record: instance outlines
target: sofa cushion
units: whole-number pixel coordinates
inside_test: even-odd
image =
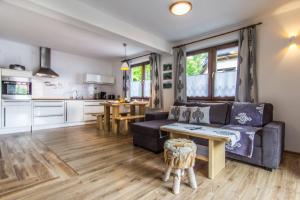
[[[139,132],[143,134],[154,135],[159,135],[160,128],[161,126],[171,124],[177,122],[174,120],[153,120],[155,121],[150,121],[138,122],[130,124],[130,130],[133,132]]]
[[[271,104],[259,103],[261,104],[247,103],[239,103],[237,102],[232,105],[231,113],[230,124],[235,125],[239,125],[252,126],[261,127],[268,123],[272,121],[273,112],[273,108]]]
[[[183,122],[188,123],[190,116],[190,108],[184,106],[180,106],[179,109],[179,115],[178,122]]]
[[[169,112],[168,119],[171,120],[178,120],[179,118],[180,106],[171,106]]]
[[[187,103],[180,102],[176,102],[175,101],[174,106],[181,106],[194,107],[198,106],[201,107],[205,107],[209,106],[210,108],[210,123],[216,124],[220,124],[224,125],[229,124],[230,120],[230,114],[229,116],[231,105],[230,103],[208,102],[185,102]]]
[[[189,123],[194,124],[204,123],[205,124],[210,124],[210,108],[209,106],[207,107],[190,107],[190,116]]]
[[[228,121],[227,116],[228,118],[227,114],[229,111],[230,106],[229,105],[228,103],[202,103],[199,105],[203,107],[208,106],[210,106],[210,123],[217,124],[222,124],[224,125],[229,123],[229,119]]]

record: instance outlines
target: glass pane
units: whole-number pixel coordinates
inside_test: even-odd
[[[190,56],[187,57],[186,75],[187,81],[187,96],[192,97],[207,97],[208,95],[208,52],[204,52],[202,53]]]
[[[231,97],[235,96],[236,84],[237,69],[238,59],[238,46],[234,47],[223,49],[217,51],[216,62],[216,68],[214,86],[214,96],[217,97]]]
[[[130,96],[133,97],[141,97],[142,95],[142,66],[139,66],[131,68],[131,73],[130,90]]]
[[[145,74],[144,89],[144,97],[150,97],[151,95],[151,68],[150,64],[146,64],[148,65],[145,65]]]

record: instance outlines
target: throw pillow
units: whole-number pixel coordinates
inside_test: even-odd
[[[235,125],[255,126],[261,127],[262,125],[263,127],[263,117],[265,104],[261,103],[261,104],[235,102],[232,107],[230,124]]]
[[[191,107],[190,110],[190,116],[189,123],[196,124],[202,123],[209,124],[210,122],[210,115],[209,117],[210,111],[210,107]]]
[[[187,122],[189,121],[190,113],[190,108],[182,106],[180,106],[179,109],[179,117],[178,122]]]
[[[179,106],[171,106],[170,109],[168,117],[169,120],[178,120],[179,116]]]

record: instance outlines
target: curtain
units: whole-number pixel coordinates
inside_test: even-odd
[[[249,28],[241,30],[239,38],[239,50],[237,75],[236,94],[235,100],[241,102],[257,102],[258,97],[257,96],[257,86],[256,63],[256,27],[254,26]]]
[[[149,59],[151,67],[151,92],[150,107],[153,109],[161,109],[162,107],[162,93],[161,74],[161,68],[160,55],[155,53],[151,53]]]
[[[129,70],[127,71],[123,71],[123,75],[122,79],[123,83],[123,97],[126,98],[130,98],[130,78],[131,72],[130,63],[128,63],[129,67]]]
[[[187,96],[186,77],[186,51],[185,47],[180,47],[182,48],[177,48],[173,50],[174,59],[175,77],[175,101],[178,102],[186,102],[187,100]]]

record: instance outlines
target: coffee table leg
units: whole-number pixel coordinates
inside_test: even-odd
[[[208,176],[211,180],[212,179],[225,167],[225,142],[210,140],[209,141],[209,157],[208,161],[209,165],[208,172]]]

